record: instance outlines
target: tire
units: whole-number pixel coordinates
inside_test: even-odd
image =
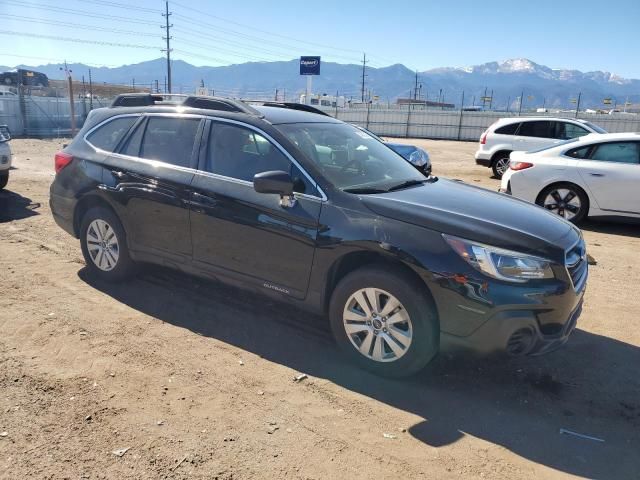
[[[9,173],[7,172],[3,174],[0,174],[0,190],[4,189],[6,186],[8,182],[9,178]]]
[[[536,203],[546,209],[561,216],[567,220],[575,224],[579,223],[588,215],[589,207],[589,200],[587,195],[581,188],[574,184],[568,183],[560,183],[548,186],[539,194]]]
[[[386,267],[372,266],[362,268],[350,273],[339,282],[332,295],[329,310],[331,328],[338,346],[347,357],[362,368],[382,376],[393,377],[403,377],[411,375],[423,369],[438,352],[440,331],[435,308],[424,291],[425,287],[400,270]],[[370,298],[378,298],[379,315],[367,315],[358,300],[365,302],[364,295]],[[385,311],[386,305],[391,309],[390,298],[397,300],[400,305],[389,311]],[[402,322],[406,317],[409,322]],[[347,328],[351,330],[348,335]],[[395,317],[395,322],[390,322]]]
[[[509,164],[509,156],[511,152],[507,151],[499,152],[493,158],[491,167],[494,175],[496,178],[501,179],[504,173],[507,169]]]
[[[93,275],[103,280],[111,282],[122,280],[132,275],[135,271],[135,264],[128,253],[126,233],[120,221],[112,211],[103,207],[94,207],[89,210],[82,219],[80,231],[80,241],[83,255],[87,266]]]

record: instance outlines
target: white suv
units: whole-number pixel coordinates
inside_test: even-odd
[[[480,145],[475,154],[476,164],[492,168],[495,177],[500,178],[509,166],[509,156],[512,151],[528,151],[546,147],[560,141],[583,136],[592,133],[607,133],[604,129],[585,120],[575,119],[540,117],[513,117],[500,119],[487,128],[480,138]]]

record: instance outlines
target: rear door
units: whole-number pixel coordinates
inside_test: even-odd
[[[521,123],[516,135],[514,144],[515,150],[528,151],[542,148],[551,145],[555,142],[552,122],[547,120],[536,120],[532,121],[525,121]]]
[[[200,170],[194,179],[191,207],[191,223],[194,263],[201,268],[226,277],[300,298],[305,296],[313,259],[322,199],[313,182],[271,138],[248,125],[210,120],[207,145],[201,153]],[[280,196],[254,192],[252,180],[256,173],[283,169],[291,174],[296,184],[296,201],[293,207],[280,206]]]
[[[588,158],[578,161],[578,168],[581,176],[597,203],[600,209],[620,214],[628,213],[640,214],[640,142],[631,141],[609,142],[597,144],[592,150]]]
[[[109,193],[122,205],[130,249],[180,261],[190,260],[192,251],[189,218],[190,185],[193,179],[197,160],[197,145],[202,133],[202,121],[200,117],[184,115],[148,114],[134,129],[116,154],[109,159],[111,179],[104,183],[110,184]]]

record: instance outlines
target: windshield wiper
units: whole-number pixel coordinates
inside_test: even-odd
[[[426,182],[428,180],[426,179],[419,180],[413,179],[412,180],[408,180],[398,184],[391,187],[386,190],[388,192],[394,191],[406,188],[413,186],[420,185]]]
[[[375,188],[371,187],[355,187],[353,188],[349,188],[343,189],[344,192],[356,194],[370,194],[385,193],[388,191],[384,189]]]

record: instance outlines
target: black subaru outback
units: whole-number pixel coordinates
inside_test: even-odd
[[[541,354],[565,344],[580,314],[587,276],[585,245],[579,229],[546,210],[503,195],[450,180],[426,177],[381,142],[354,126],[289,105],[252,107],[237,101],[208,97],[187,97],[177,102],[150,95],[128,95],[117,98],[112,107],[94,110],[73,142],[55,156],[56,177],[51,187],[51,209],[57,224],[79,240],[88,268],[102,279],[118,281],[133,273],[138,262],[157,263],[268,294],[328,316],[337,343],[345,353],[362,366],[382,375],[402,376],[418,371],[435,356],[442,344],[464,346],[480,352],[506,351],[510,355]]]

